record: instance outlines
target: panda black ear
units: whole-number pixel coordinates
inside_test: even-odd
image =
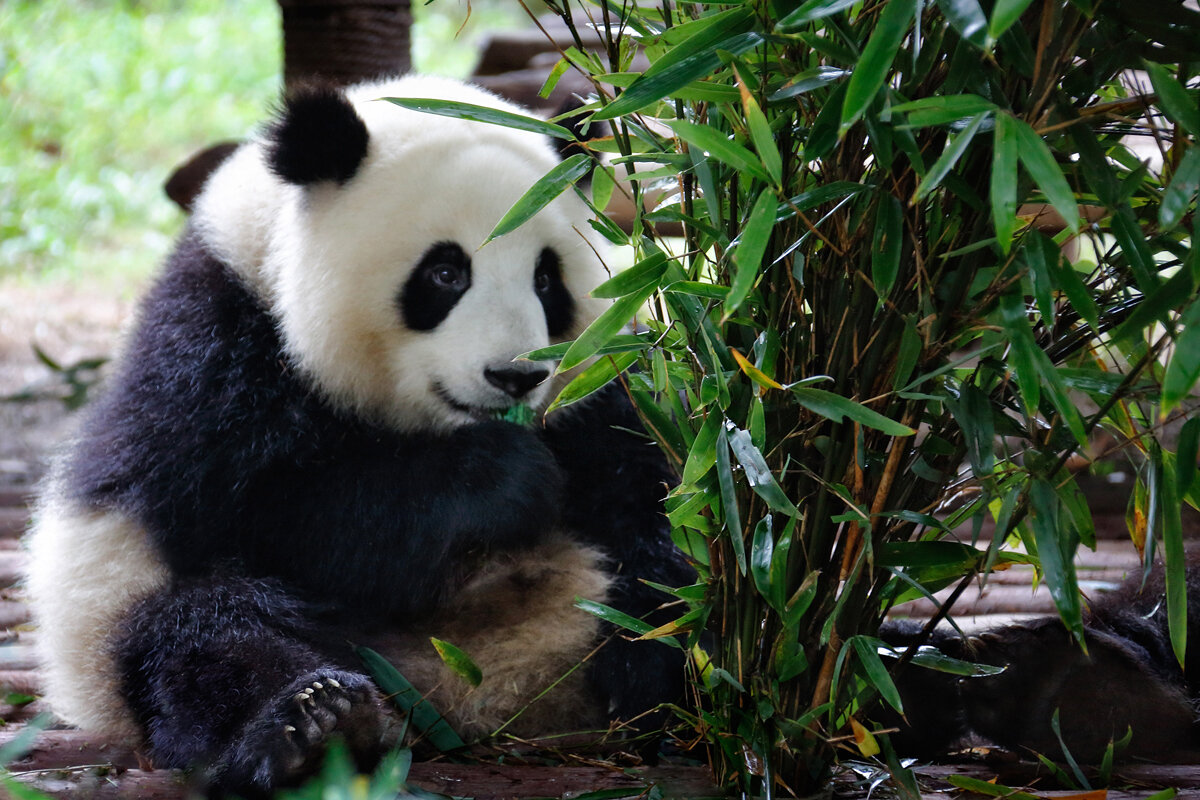
[[[303,186],[325,181],[335,181],[342,185],[353,177],[367,152],[368,132],[365,124],[342,92],[332,87],[308,87],[288,93],[282,110],[268,130],[268,162],[273,172],[285,181]]]

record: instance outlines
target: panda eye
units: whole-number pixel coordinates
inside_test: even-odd
[[[536,293],[543,295],[547,293],[551,290],[553,281],[551,275],[547,269],[539,267],[534,276],[534,288]]]
[[[557,253],[547,246],[540,253],[536,263],[534,277],[534,287],[535,293],[544,310],[548,331],[551,336],[561,336],[569,329],[574,318],[574,302],[562,279],[562,263]]]
[[[458,265],[442,263],[432,266],[428,273],[430,281],[438,288],[455,291],[461,291],[466,288],[467,278],[465,271]]]
[[[472,272],[470,258],[458,244],[448,241],[433,244],[424,254],[399,291],[396,300],[404,324],[411,329],[421,331],[433,330],[440,324],[472,286]]]

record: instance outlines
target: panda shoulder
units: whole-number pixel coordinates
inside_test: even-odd
[[[210,176],[196,201],[190,222],[196,234],[212,254],[249,282],[255,283],[271,244],[272,231],[283,209],[285,194],[292,189],[271,173],[267,165],[262,141],[256,139],[243,144]]]

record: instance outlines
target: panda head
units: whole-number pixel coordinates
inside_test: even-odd
[[[481,246],[494,226],[531,185],[554,166],[559,156],[546,137],[494,125],[412,112],[378,99],[389,96],[434,97],[522,111],[477,88],[442,79],[411,77],[344,90],[314,89],[293,94],[261,138],[243,148],[214,175],[198,201],[194,218],[204,240],[245,279],[275,316],[289,358],[334,405],[403,430],[446,430],[485,419],[519,402],[542,410],[557,389],[548,362],[513,361],[519,354],[576,336],[605,306],[586,294],[607,276],[599,255],[605,247],[588,224],[588,208],[568,191],[515,231]]]

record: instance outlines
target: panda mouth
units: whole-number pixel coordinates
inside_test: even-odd
[[[463,403],[454,398],[440,383],[434,383],[433,388],[434,394],[446,405],[455,411],[481,421],[491,419],[496,411],[503,411],[503,408],[479,406]]]

